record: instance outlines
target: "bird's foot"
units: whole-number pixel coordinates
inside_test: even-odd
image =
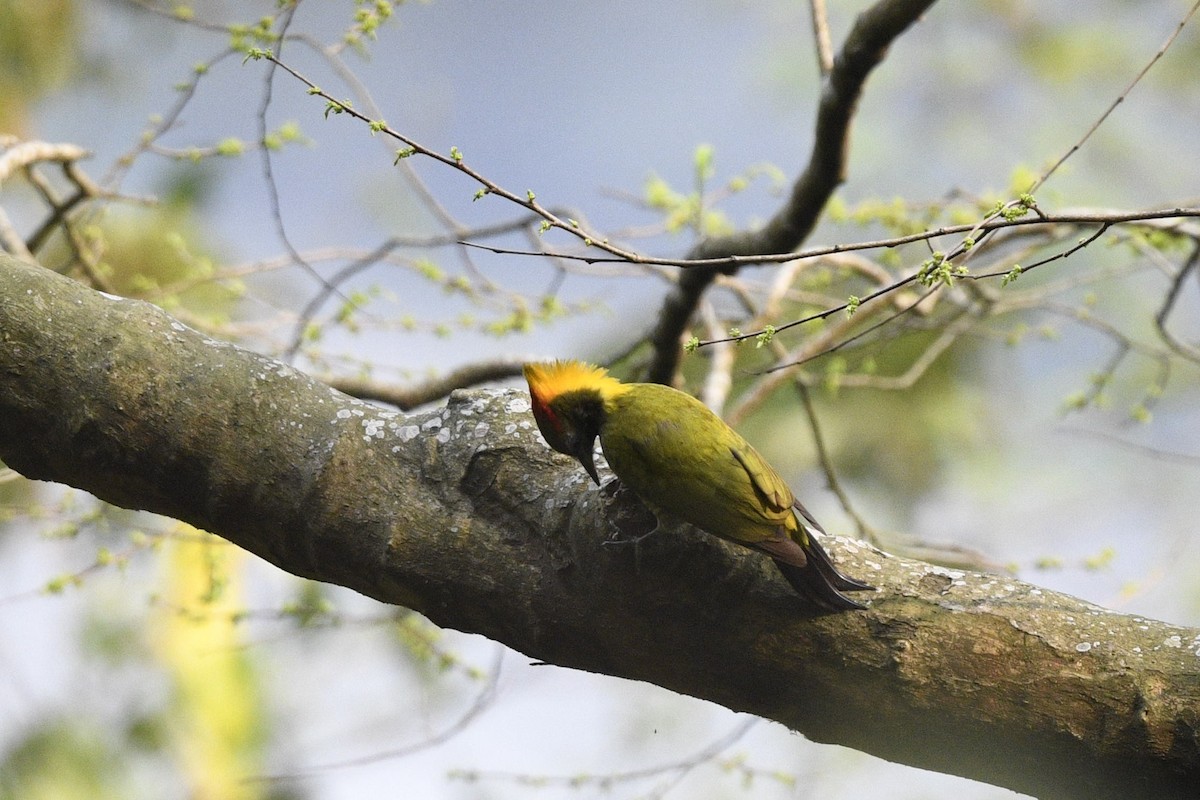
[[[610,537],[601,543],[604,546],[620,546],[637,545],[654,534],[658,532],[659,528],[657,524],[650,530],[636,535],[632,535],[625,531],[619,528],[614,524],[614,530]]]
[[[610,537],[603,542],[604,545],[618,545],[637,544],[657,531],[659,527],[659,521],[655,514],[630,490],[615,480],[605,485],[603,491],[614,499],[609,505]]]

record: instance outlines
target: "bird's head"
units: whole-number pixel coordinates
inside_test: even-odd
[[[596,483],[600,483],[593,456],[594,443],[605,420],[607,403],[630,389],[601,368],[576,360],[525,364],[524,375],[529,386],[534,417],[545,440],[554,450],[576,458]]]

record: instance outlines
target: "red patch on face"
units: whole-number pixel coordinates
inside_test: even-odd
[[[552,446],[562,438],[562,424],[561,420],[548,403],[535,393],[531,393],[532,410],[539,427],[543,435]]]

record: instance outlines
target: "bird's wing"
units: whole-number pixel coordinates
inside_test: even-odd
[[[817,521],[798,500],[794,500],[793,507],[812,528],[824,535],[828,535],[821,525]]]
[[[731,447],[730,452],[745,471],[756,492],[769,510],[775,514],[790,510],[796,502],[791,490],[775,470],[748,444],[742,447]]]

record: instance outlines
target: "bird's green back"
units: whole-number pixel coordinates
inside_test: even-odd
[[[740,543],[751,544],[776,536],[782,527],[792,534],[799,528],[792,510],[794,495],[778,473],[737,433],[694,397],[658,384],[630,384],[630,391],[608,400],[599,438],[610,466],[620,480],[650,505],[679,517],[708,532]]]

